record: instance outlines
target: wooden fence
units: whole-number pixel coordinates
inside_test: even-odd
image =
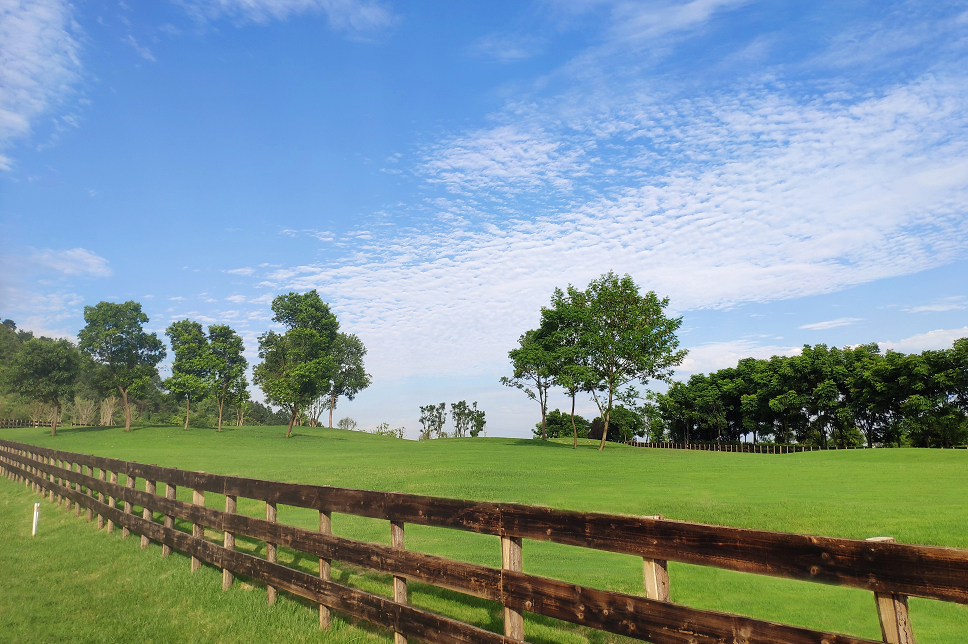
[[[860,588],[873,592],[885,642],[914,644],[907,608],[907,595],[968,604],[968,550],[893,543],[892,539],[855,540],[722,527],[643,517],[573,512],[549,508],[277,482],[188,471],[67,452],[0,440],[0,466],[6,475],[67,506],[110,532],[119,525],[124,535],[140,534],[143,549],[152,541],[162,544],[163,557],[175,550],[190,554],[192,571],[206,562],[223,570],[223,589],[230,588],[235,574],[265,582],[270,604],[280,589],[319,604],[320,627],[328,627],[331,609],[393,630],[397,644],[409,637],[431,643],[508,643],[524,641],[524,611],[659,644],[870,644],[874,641],[673,604],[669,600],[668,560],[759,574]],[[642,556],[645,597],[599,590],[522,572],[522,538]],[[409,551],[403,543],[408,522],[500,536],[503,568],[492,568]],[[407,605],[407,580],[415,580],[504,604],[504,635]],[[333,511],[390,521],[392,546],[356,541],[331,534]],[[330,562],[336,560],[393,575],[393,599],[335,583],[330,578]],[[277,504],[318,510],[318,531],[276,523]],[[319,574],[313,575],[281,565],[276,559],[279,545],[319,558]],[[266,542],[266,559],[234,550],[236,534]],[[238,496],[265,502],[265,520],[235,513]],[[225,511],[204,506],[206,491],[225,495]],[[176,486],[193,489],[193,504],[175,500]],[[204,539],[204,527],[225,533],[221,545]],[[192,523],[191,535],[174,528],[175,518]],[[136,480],[144,479],[144,492],[136,489]]]
[[[770,454],[784,454],[819,451],[871,449],[865,445],[844,447],[835,446],[826,447],[803,445],[782,445],[735,443],[696,443],[631,441],[626,444],[635,447],[639,447],[690,450],[745,453]],[[968,449],[968,445],[952,446],[950,449]]]
[[[47,428],[51,427],[52,421],[46,420],[5,419],[0,419],[0,428],[38,427],[42,427]],[[76,424],[72,422],[59,422],[58,427],[90,426],[91,425]]]

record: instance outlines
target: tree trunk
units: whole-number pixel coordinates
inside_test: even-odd
[[[610,388],[609,395],[608,406],[604,418],[604,422],[603,433],[602,437],[598,451],[603,451],[607,436],[608,429],[610,416],[610,412],[612,407],[613,398],[612,394],[612,390]]]
[[[130,406],[128,398],[128,391],[124,389],[119,386],[119,390],[122,396],[122,399],[125,411],[125,425],[124,432],[131,432],[131,413]]]
[[[288,438],[291,437],[291,433],[293,425],[297,419],[298,413],[298,409],[294,407],[291,416],[287,429],[286,437]]]
[[[218,400],[218,413],[219,411],[218,419],[218,423],[217,432],[221,432],[224,402],[224,397]]]
[[[186,414],[185,421],[183,429],[187,431],[188,429],[190,409],[190,395],[186,397]]]
[[[577,450],[577,429],[575,421],[575,392],[572,392],[572,398],[571,419],[573,427],[574,441],[573,448]]]
[[[331,394],[330,406],[329,411],[329,428],[333,428],[333,412],[335,407],[337,396],[334,391]]]
[[[546,423],[547,391],[547,387],[544,388],[540,377],[537,377],[537,386],[539,397],[539,403],[541,407],[542,421],[541,440],[547,440]]]
[[[56,428],[58,424],[59,403],[55,400],[51,426],[51,435],[54,436],[56,435]]]

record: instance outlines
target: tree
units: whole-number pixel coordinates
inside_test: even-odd
[[[477,402],[475,401],[469,405],[463,400],[456,403],[451,403],[451,415],[454,426],[454,437],[461,437],[466,436],[477,437],[486,427],[485,412],[477,408]]]
[[[28,400],[53,405],[53,412],[51,422],[51,436],[55,435],[62,403],[73,398],[75,384],[79,375],[81,361],[79,353],[73,344],[66,340],[54,340],[47,338],[34,338],[25,342],[11,360],[4,373],[7,389]]]
[[[309,405],[323,393],[335,374],[336,364],[332,354],[332,347],[338,332],[338,322],[326,303],[322,302],[316,290],[302,294],[291,292],[273,299],[274,321],[282,324],[286,329],[284,335],[271,331],[259,336],[259,356],[264,361],[254,368],[254,381],[263,391],[269,403],[285,408],[289,415],[286,437],[291,437],[292,428],[301,410]]]
[[[424,406],[420,406],[421,415],[419,421],[423,427],[419,437],[420,440],[428,440],[434,438],[439,438],[446,437],[446,433],[442,430],[446,421],[446,403],[440,403],[437,405],[432,404]]]
[[[176,400],[184,399],[186,403],[184,430],[188,430],[192,399],[199,401],[205,398],[209,392],[209,379],[212,367],[212,356],[209,342],[200,323],[186,319],[172,323],[166,330],[175,356],[172,365],[172,376],[165,380],[163,384]]]
[[[635,381],[645,384],[652,379],[670,381],[674,367],[682,363],[687,351],[678,349],[679,343],[676,333],[683,319],[666,317],[665,312],[669,302],[668,298],[659,299],[652,290],[641,296],[638,287],[628,274],[620,278],[610,272],[592,281],[584,292],[569,285],[567,293],[571,306],[583,311],[578,319],[580,334],[577,341],[577,352],[585,369],[582,389],[590,391],[604,421],[604,429],[598,450],[604,449],[612,409],[617,400],[633,405],[639,394],[631,385]]]
[[[162,342],[155,333],[146,333],[142,326],[150,320],[142,311],[139,303],[131,301],[120,304],[102,301],[95,306],[85,306],[84,311],[85,326],[79,333],[79,348],[87,353],[101,366],[104,381],[120,392],[125,410],[125,432],[131,431],[131,410],[129,396],[148,387],[153,376],[157,376],[157,365],[167,354]]]
[[[332,354],[336,367],[328,392],[329,402],[329,427],[333,427],[333,412],[340,396],[344,396],[349,400],[353,400],[357,394],[371,384],[371,376],[365,370],[363,359],[366,353],[366,349],[361,340],[354,334],[339,333],[333,344]]]
[[[229,325],[210,325],[209,332],[210,369],[208,380],[218,408],[218,421],[217,432],[221,430],[225,402],[242,402],[241,392],[248,396],[245,373],[248,363],[243,354],[244,348],[242,339]]]
[[[530,330],[519,337],[519,346],[508,353],[512,363],[513,373],[512,378],[504,377],[500,379],[501,384],[520,389],[531,399],[539,402],[541,413],[542,432],[541,436],[542,440],[547,440],[546,419],[548,393],[552,380],[553,361],[554,357],[545,344],[548,339],[538,330]]]
[[[562,412],[558,409],[548,411],[546,418],[546,430],[548,438],[563,438],[577,433],[580,438],[587,438],[589,433],[590,425],[589,421],[581,416],[570,415]],[[533,433],[536,438],[540,437],[542,428],[540,422],[535,424]]]

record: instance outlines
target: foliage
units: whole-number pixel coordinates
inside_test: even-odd
[[[419,440],[427,440],[435,438],[442,438],[448,436],[443,429],[446,421],[446,404],[442,402],[437,405],[431,404],[424,406],[420,406],[420,416],[419,421],[422,425],[422,429],[419,436]]]
[[[470,406],[464,400],[451,404],[451,415],[454,426],[454,437],[461,437],[467,436],[476,437],[484,430],[486,425],[485,412],[477,408],[477,403],[475,400]]]
[[[33,338],[24,343],[12,357],[4,371],[4,385],[6,390],[16,393],[28,400],[52,405],[51,434],[55,435],[59,417],[59,409],[64,402],[68,402],[74,397],[74,389],[79,373],[81,361],[76,347],[67,340],[54,340],[47,338]]]
[[[538,402],[541,410],[542,426],[541,439],[547,439],[547,433],[545,429],[548,391],[552,383],[553,355],[547,345],[548,338],[538,330],[530,330],[520,336],[517,347],[509,351],[508,355],[512,364],[513,373],[511,377],[501,377],[500,381],[503,385],[516,388],[524,392],[529,398]]]
[[[674,382],[665,394],[656,395],[648,413],[650,433],[681,442],[736,442],[749,435],[755,443],[761,440],[822,446],[898,446],[949,447],[968,442],[968,339],[959,339],[947,350],[908,354],[890,351],[883,355],[875,343],[842,348],[805,344],[800,355],[740,360],[736,366],[707,374],[694,374],[686,383]]]
[[[80,350],[87,352],[101,368],[99,380],[108,387],[115,388],[120,392],[125,412],[125,431],[131,431],[131,408],[129,394],[136,394],[150,387],[152,378],[157,377],[157,365],[166,355],[165,347],[155,333],[146,333],[142,326],[150,320],[142,311],[139,303],[130,301],[120,304],[102,301],[95,306],[84,306],[85,327],[78,334]]]
[[[613,407],[608,428],[607,441],[627,443],[638,437],[644,436],[646,432],[646,425],[641,415],[636,411],[627,408],[621,405]],[[606,424],[602,417],[596,417],[592,422],[588,432],[588,438],[597,440],[601,440]]]
[[[577,433],[579,438],[589,438],[588,434],[590,427],[589,421],[580,415],[573,416],[555,409],[548,412],[546,419],[546,429],[548,438],[565,438],[573,436],[574,428],[577,428]],[[541,422],[535,424],[533,432],[536,438],[541,436]]]
[[[337,428],[345,430],[352,431],[356,430],[359,424],[353,419],[349,417],[344,417],[337,422]]]
[[[332,414],[337,405],[339,397],[344,396],[349,400],[353,400],[357,394],[371,384],[372,378],[365,370],[363,359],[366,353],[366,349],[361,340],[354,334],[338,333],[333,343],[331,353],[335,363],[335,370],[325,397],[328,398],[330,414],[330,427],[332,427]]]
[[[229,325],[210,325],[209,332],[210,371],[208,375],[209,387],[218,405],[218,420],[217,431],[221,431],[224,407],[226,402],[233,402],[237,405],[248,400],[247,384],[245,373],[248,363],[243,355],[244,349],[242,338]]]
[[[385,422],[384,423],[380,423],[372,433],[382,436],[404,439],[405,427],[401,427],[390,429],[389,424]]]
[[[335,373],[336,365],[331,352],[338,330],[338,322],[326,303],[322,302],[317,292],[313,290],[304,294],[290,293],[276,297],[272,304],[273,320],[287,327],[284,335],[271,331],[259,336],[259,357],[264,361],[254,368],[254,382],[261,387],[268,402],[285,408],[290,414],[286,436],[291,436],[292,426],[298,418],[300,410],[308,406],[324,392]]]
[[[172,365],[172,375],[162,384],[177,400],[186,400],[186,409],[183,429],[188,429],[191,404],[192,400],[201,400],[208,396],[213,362],[209,340],[200,323],[187,319],[171,323],[166,330],[175,356]]]

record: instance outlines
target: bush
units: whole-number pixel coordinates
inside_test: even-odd
[[[637,413],[622,406],[617,406],[612,409],[609,419],[608,435],[606,440],[612,442],[628,442],[637,436],[644,436],[646,429],[642,417]],[[601,440],[604,427],[604,421],[602,417],[596,417],[593,421],[587,437],[596,440]]]
[[[548,438],[565,438],[573,436],[574,431],[572,425],[572,416],[557,409],[546,413],[546,428]],[[588,437],[590,425],[588,420],[579,415],[575,415],[574,418],[579,439]],[[535,437],[541,437],[541,423],[539,422],[535,425],[534,434]]]

